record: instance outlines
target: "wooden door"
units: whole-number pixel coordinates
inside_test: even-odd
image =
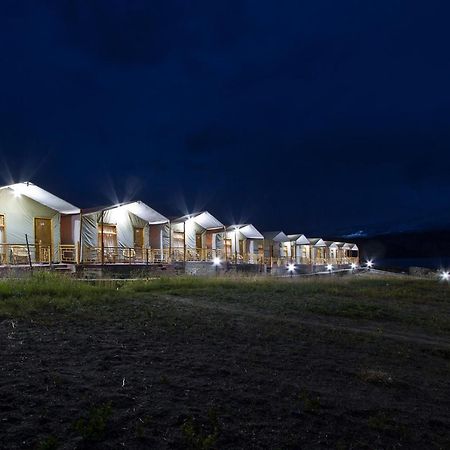
[[[197,249],[201,249],[202,247],[202,234],[197,233],[196,236],[196,247]]]
[[[37,262],[51,262],[52,254],[52,224],[51,219],[45,218],[35,218],[35,258]]]
[[[138,248],[142,249],[144,246],[144,228],[142,227],[135,227],[134,230],[134,247],[135,249]]]
[[[241,258],[243,258],[245,254],[244,247],[244,240],[239,240],[239,253],[241,256]]]
[[[138,261],[142,261],[144,256],[143,254],[144,242],[144,228],[142,227],[134,227],[134,247],[135,257]]]

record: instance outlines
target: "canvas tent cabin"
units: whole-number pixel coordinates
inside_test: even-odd
[[[328,259],[327,263],[330,264],[340,266],[345,266],[349,265],[353,263],[358,264],[359,260],[358,253],[358,248],[355,244],[351,243],[347,243],[336,241],[324,241],[327,245],[328,249]]]
[[[339,265],[340,264],[344,264],[343,259],[343,249],[344,243],[342,242],[332,242],[326,241],[327,244],[329,249],[329,261],[327,261],[331,264]]]
[[[81,235],[81,262],[91,264],[122,264],[164,262],[168,260],[169,246],[169,220],[161,214],[141,201],[134,201],[105,207],[82,210]]]
[[[263,250],[264,236],[251,224],[241,224],[228,227],[226,231],[225,250],[225,255],[226,259],[236,263],[243,263],[254,264],[263,262]]]
[[[350,263],[359,264],[359,249],[357,245],[352,243],[345,243],[342,247],[342,257],[344,260],[346,264],[352,264]]]
[[[220,221],[207,211],[203,211],[186,215],[176,219],[171,222],[171,250],[172,260],[177,261],[212,261],[215,257],[223,258],[223,254],[225,226]]]
[[[270,266],[275,264],[279,266],[287,263],[288,259],[290,255],[290,248],[289,239],[286,234],[282,231],[274,231],[270,232],[263,232],[264,242],[264,255],[265,263]]]
[[[292,235],[288,235],[288,237],[291,249],[290,251],[291,257],[291,262],[298,264],[311,264],[311,244],[309,240],[305,235],[301,234],[294,234]]]
[[[327,243],[321,238],[308,238],[311,246],[311,263],[315,265],[324,265],[328,264],[329,254],[329,249]]]
[[[74,215],[79,214],[80,209],[62,199],[29,182],[23,182],[0,187],[0,264],[28,264],[31,258],[32,263],[45,263],[60,262],[62,254],[68,250],[71,255],[71,260],[76,260],[74,240],[79,226],[79,215],[77,221]]]

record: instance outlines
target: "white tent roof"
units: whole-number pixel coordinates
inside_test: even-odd
[[[356,244],[350,249],[354,251],[359,251],[359,249],[357,245]]]
[[[224,228],[223,224],[211,214],[207,211],[204,211],[183,216],[179,218],[174,220],[173,223],[180,223],[185,222],[189,220],[193,221],[206,230],[212,230],[217,229]]]
[[[251,224],[240,224],[238,225],[234,225],[227,228],[227,231],[233,231],[237,229],[245,238],[250,239],[264,239],[264,236]]]
[[[62,214],[76,214],[80,213],[80,209],[60,198],[37,186],[30,182],[23,182],[1,187],[0,189],[10,189],[19,195],[23,195],[41,204]]]
[[[334,241],[336,242],[333,242],[330,246],[330,248],[342,248],[340,247],[344,248],[345,246],[346,245],[342,242]]]
[[[289,241],[289,239],[285,233],[281,231],[273,231],[271,232],[264,232],[263,235],[265,239],[274,241],[275,242],[285,242]]]
[[[129,211],[142,219],[147,221],[150,224],[161,224],[169,222],[169,219],[159,213],[155,210],[144,203],[140,201],[135,201],[135,202],[128,204],[127,207]]]
[[[315,247],[327,247],[327,245],[323,239],[321,238],[310,238],[309,241]]]
[[[96,214],[102,211],[106,211],[120,208],[130,212],[141,219],[153,225],[166,223],[170,220],[158,212],[141,201],[135,201],[133,202],[124,203],[98,208],[90,209],[85,211],[86,214]]]
[[[300,245],[306,245],[310,244],[310,242],[306,237],[305,235],[301,234],[295,234],[291,235],[288,235],[289,240],[295,242],[295,244]]]

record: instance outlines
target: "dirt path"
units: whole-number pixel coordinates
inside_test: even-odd
[[[385,338],[415,344],[425,345],[450,350],[450,341],[445,339],[420,333],[409,333],[389,331],[383,330],[387,323],[376,323],[376,326],[357,326],[339,323],[335,320],[320,320],[309,318],[300,319],[296,318],[280,317],[279,315],[267,313],[262,313],[254,310],[244,309],[229,305],[220,305],[205,300],[166,295],[163,298],[170,301],[196,307],[223,312],[228,314],[241,315],[254,318],[295,324],[308,327],[318,327],[345,332],[379,336]]]

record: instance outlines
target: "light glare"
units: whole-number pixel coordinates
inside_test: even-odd
[[[367,267],[369,268],[373,267],[373,262],[372,260],[368,260],[366,263]]]
[[[332,264],[327,264],[327,269],[328,271],[332,271],[333,267]]]
[[[445,281],[448,281],[450,278],[450,273],[447,271],[445,271],[441,273],[441,279]]]
[[[295,265],[291,263],[289,264],[288,265],[288,271],[290,272],[294,272],[295,270]]]
[[[221,259],[219,257],[215,257],[213,260],[213,264],[216,266],[219,266],[221,263]]]

